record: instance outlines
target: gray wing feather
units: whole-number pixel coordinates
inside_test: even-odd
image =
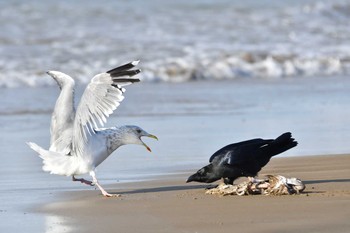
[[[120,103],[124,98],[123,94],[124,90],[122,87],[139,81],[139,79],[125,78],[116,78],[117,75],[114,73],[113,77],[108,73],[101,73],[94,77],[86,88],[81,99],[76,111],[73,129],[73,149],[75,155],[82,156],[84,151],[84,147],[88,140],[88,136],[95,133],[94,129],[99,125],[103,127],[107,119],[120,104]],[[125,71],[122,70],[119,74],[124,75]]]
[[[74,80],[69,76],[61,72],[55,71],[48,71],[47,73],[57,82],[62,91],[61,91],[59,96],[56,102],[54,110],[52,114],[50,130],[51,137],[50,142],[50,150],[64,153],[69,155],[71,148],[71,141],[72,137],[71,135],[73,124],[75,112],[74,107]]]

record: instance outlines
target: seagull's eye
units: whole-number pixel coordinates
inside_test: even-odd
[[[138,128],[137,133],[140,134],[141,132],[140,128],[139,130]]]

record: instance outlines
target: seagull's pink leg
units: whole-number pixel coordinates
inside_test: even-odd
[[[72,181],[79,181],[84,184],[92,186],[94,186],[93,182],[91,181],[86,180],[82,178],[75,178],[74,174],[72,177]]]
[[[92,176],[93,180],[93,184],[97,186],[100,190],[102,192],[103,196],[108,197],[118,197],[121,196],[117,194],[113,195],[115,194],[111,194],[104,190],[102,186],[99,183],[96,177],[96,175],[94,171],[90,171],[90,175]]]

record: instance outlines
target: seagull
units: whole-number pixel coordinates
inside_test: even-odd
[[[240,177],[248,177],[249,181],[254,181],[254,178],[261,169],[269,162],[272,157],[290,149],[296,146],[297,143],[289,131],[288,132],[283,134],[275,139],[265,139],[257,138],[228,145],[215,152],[209,159],[210,164],[202,168],[188,178],[187,182],[191,182],[193,181],[207,183],[211,183],[224,177],[224,184],[233,184],[234,180]]]
[[[102,128],[106,122],[107,119],[119,105],[124,98],[123,94],[125,90],[123,87],[141,80],[131,77],[140,73],[140,69],[133,69],[140,61],[134,61],[102,73],[95,75],[87,86],[76,109],[74,106],[74,91],[75,83],[73,79],[68,75],[58,71],[48,71],[47,74],[51,76],[57,83],[61,91],[55,105],[51,120],[50,132],[51,136],[49,151],[32,142],[28,142],[29,147],[39,154],[43,162],[43,170],[52,174],[71,176],[73,181],[77,181],[89,185],[96,185],[105,197],[119,196],[108,193],[100,184],[96,177],[95,169],[114,151],[122,145],[131,144],[143,145],[151,153],[151,149],[140,139],[144,136],[159,140],[156,136],[148,133],[140,127],[131,125],[119,126],[108,128]],[[76,178],[75,176],[82,175],[87,173],[92,177],[92,181]]]

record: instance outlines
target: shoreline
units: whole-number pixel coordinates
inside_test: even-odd
[[[300,178],[306,185],[305,191],[299,195],[275,196],[263,196],[259,195],[247,196],[226,196],[206,195],[204,189],[211,184],[190,183],[186,185],[185,180],[192,171],[162,177],[156,180],[108,185],[104,188],[110,192],[123,195],[117,198],[106,198],[101,196],[98,190],[88,190],[70,191],[55,195],[58,200],[52,203],[47,203],[34,211],[45,216],[46,226],[70,232],[93,232],[100,231],[104,232],[117,231],[125,233],[142,232],[230,232],[234,229],[246,232],[297,232],[346,232],[350,227],[350,223],[347,217],[350,213],[350,155],[321,155],[319,156],[303,156],[272,159],[268,165],[260,172],[259,177],[269,174],[277,174]]]

